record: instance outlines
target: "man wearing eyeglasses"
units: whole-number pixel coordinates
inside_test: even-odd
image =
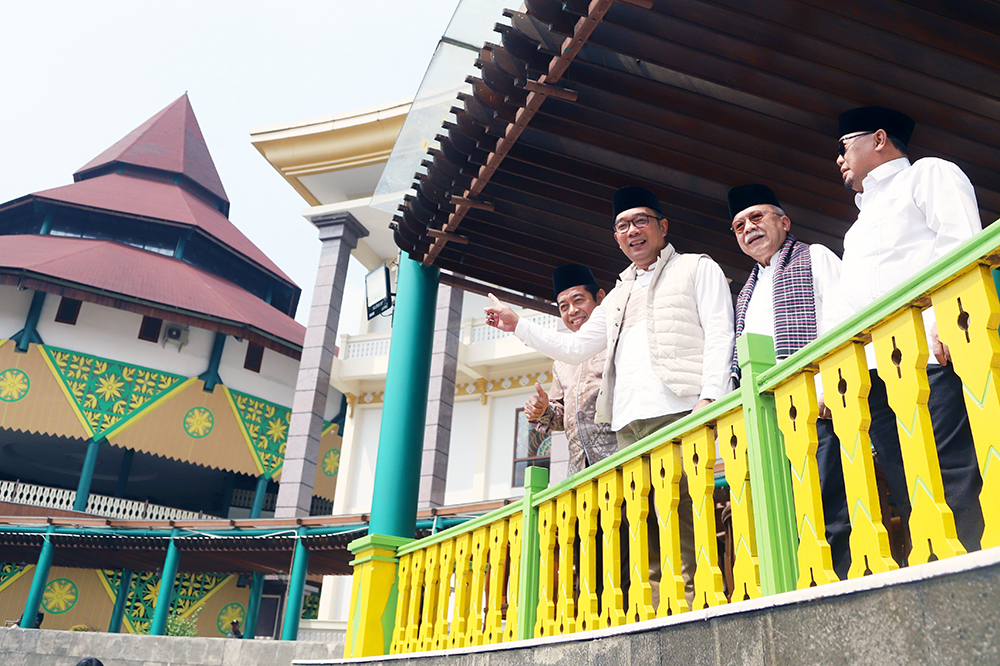
[[[680,254],[666,240],[668,225],[655,194],[642,187],[623,187],[613,195],[614,239],[632,264],[620,274],[618,283],[576,334],[560,334],[525,321],[490,294],[493,306],[485,308],[488,324],[515,334],[527,345],[554,359],[573,364],[581,363],[606,347],[608,351],[601,389],[598,395],[596,421],[610,423],[621,449],[657,431],[685,415],[722,397],[730,390],[729,366],[734,343],[732,297],[723,271],[708,255]],[[694,556],[691,503],[682,477],[680,516],[683,573],[691,600]],[[655,559],[651,542],[651,563]]]
[[[938,158],[923,158],[911,164],[906,151],[916,122],[901,112],[879,107],[863,107],[844,112],[839,118],[838,164],[845,187],[855,191],[859,217],[846,234],[839,291],[840,320],[849,317],[976,234],[982,228],[974,188],[964,173],[954,164]],[[968,551],[978,549],[984,524],[978,497],[982,486],[960,380],[948,362],[948,350],[937,339],[932,309],[923,312],[931,355],[927,370],[930,387],[929,407],[936,441],[946,501],[954,513],[958,537]],[[885,384],[877,375],[871,345],[866,350],[873,383],[869,400],[872,416],[870,436],[884,469],[893,501],[906,525],[910,509],[895,416],[887,401]]]
[[[730,189],[728,199],[733,232],[742,251],[756,262],[737,300],[735,312],[735,332],[737,338],[745,332],[767,335],[774,340],[776,357],[780,359],[788,357],[825,332],[825,310],[838,307],[834,291],[840,276],[840,259],[825,246],[800,242],[790,232],[791,222],[773,191],[763,184],[748,184]],[[816,453],[826,530],[826,539],[830,547],[834,569],[841,579],[846,578],[851,562],[849,543],[851,529],[838,442],[825,406],[817,423],[819,442]],[[740,370],[735,353],[732,360],[732,375],[738,381]]]

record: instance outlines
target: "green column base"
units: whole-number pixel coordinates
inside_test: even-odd
[[[397,549],[413,539],[373,534],[357,540],[347,546],[356,557],[351,563],[354,568],[350,615],[348,624],[344,654],[345,658],[354,658],[384,655],[389,653],[395,621],[398,585],[397,578]]]

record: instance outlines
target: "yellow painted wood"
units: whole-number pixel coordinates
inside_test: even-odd
[[[576,505],[574,491],[571,489],[557,496],[556,506],[557,545],[559,549],[557,569],[558,576],[556,610],[553,632],[559,634],[566,634],[575,632],[576,614],[575,593],[574,588],[575,580],[574,545],[576,534]]]
[[[912,511],[909,525],[912,547],[908,560],[912,565],[966,553],[958,539],[953,514],[945,500],[939,461],[931,419],[927,404],[930,392],[926,370],[929,355],[921,311],[913,306],[897,313],[874,328],[872,334],[880,378],[885,382],[889,404],[896,415],[897,428]]]
[[[449,645],[453,648],[466,646],[467,633],[469,622],[471,599],[472,575],[472,537],[471,533],[464,533],[457,536],[455,540],[454,570],[455,580],[454,587],[455,591],[454,608],[449,635]]]
[[[385,617],[394,600],[398,602],[396,544],[370,543],[351,552],[355,555],[354,574],[352,584],[351,611],[346,635],[345,656],[356,658],[383,655],[391,651],[393,644],[393,635],[387,635],[392,619]],[[400,626],[400,617],[397,612],[396,626]],[[401,632],[400,637],[401,644],[404,636]]]
[[[871,419],[867,398],[872,386],[865,356],[863,343],[852,341],[820,362],[826,405],[832,412],[834,428],[841,443],[841,455],[852,530],[850,540],[852,561],[849,578],[891,570],[898,568],[891,556],[887,534],[883,525],[877,491],[869,434]]]
[[[503,642],[503,606],[507,568],[508,548],[507,520],[503,519],[491,524],[489,528],[489,547],[488,551],[489,563],[489,571],[486,617],[484,633],[484,644],[493,644]]]
[[[556,609],[555,604],[555,579],[556,573],[555,550],[556,544],[555,501],[551,500],[539,505],[538,529],[539,533],[539,577],[536,621],[534,633],[535,637],[553,635]]]
[[[596,481],[589,481],[576,488],[578,531],[580,542],[580,550],[578,574],[579,578],[579,593],[577,615],[577,630],[582,631],[599,627],[599,617],[597,555],[598,510]]]
[[[790,462],[793,495],[795,502],[797,531],[799,542],[797,551],[798,567],[797,587],[801,589],[840,580],[833,569],[831,550],[825,536],[825,520],[816,454],[818,446],[818,438],[816,426],[819,410],[815,387],[815,373],[805,370],[777,387],[774,392],[778,424],[783,435],[786,454]]]
[[[521,546],[523,519],[522,514],[517,513],[510,516],[508,520],[509,561],[510,571],[508,578],[507,607],[506,618],[503,634],[503,642],[517,640],[517,630],[521,593],[519,587],[521,559]]]
[[[424,558],[427,551],[417,550],[412,553],[409,572],[411,580],[409,612],[406,622],[405,647],[404,652],[413,652],[420,651],[420,627],[422,619],[422,607],[424,572]]]
[[[622,478],[628,527],[629,560],[628,591],[629,606],[626,612],[626,617],[629,622],[643,621],[655,617],[650,579],[648,519],[649,511],[650,476],[648,458],[640,457],[631,460],[623,465]]]
[[[695,608],[705,608],[728,603],[724,593],[724,585],[721,570],[718,565],[718,542],[715,515],[714,488],[714,467],[716,456],[714,432],[711,427],[703,426],[694,429],[682,438],[683,465],[688,478],[688,485],[693,505],[696,563],[695,582]]]
[[[450,539],[439,544],[438,557],[438,590],[432,642],[429,649],[436,650],[447,649],[449,645],[449,619],[448,615],[452,594],[454,563],[455,539]]]
[[[478,528],[473,532],[471,550],[471,581],[469,601],[469,612],[467,617],[466,640],[466,646],[475,646],[482,645],[484,640],[483,626],[484,620],[484,596],[486,592],[487,556],[489,532],[489,526],[483,526]]]
[[[621,554],[621,531],[623,498],[621,470],[617,468],[598,476],[598,502],[602,535],[602,561],[603,565],[600,625],[604,627],[620,626],[625,623],[624,598],[622,587]]]
[[[412,553],[400,557],[397,572],[398,583],[396,616],[390,650],[390,654],[396,654],[408,652],[407,647],[406,637],[411,599],[411,578],[409,574]]]
[[[1000,545],[1000,439],[995,435],[1000,421],[1000,339],[997,334],[1000,323],[1000,305],[992,277],[987,266],[977,266],[931,295],[937,322],[939,337],[950,349],[955,370],[963,381],[965,401],[974,437],[983,487],[980,495],[985,524],[981,545],[986,548]]]
[[[438,618],[438,612],[440,569],[438,558],[440,544],[433,544],[424,548],[423,577],[423,606],[421,614],[421,623],[418,635],[417,651],[427,651],[433,649],[436,631],[435,624]]]
[[[682,575],[678,512],[680,497],[680,482],[682,474],[681,447],[673,442],[668,442],[650,453],[651,483],[653,487],[659,538],[661,565],[660,600],[657,609],[657,617],[665,617],[690,610],[685,594],[685,585]]]
[[[724,469],[727,482],[730,488],[730,506],[733,529],[734,555],[733,570],[734,588],[732,600],[737,601],[761,597],[755,528],[753,517],[753,508],[743,410],[739,409],[719,418],[717,422],[718,446],[725,465]]]

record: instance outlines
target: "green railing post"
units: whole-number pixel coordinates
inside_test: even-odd
[[[53,526],[49,526],[43,538],[44,539],[37,563],[20,625],[23,628],[37,628],[37,616],[47,582],[54,552],[54,547],[51,541],[54,530]]]
[[[254,573],[252,582],[250,592],[247,610],[243,625],[243,639],[251,639],[255,638],[256,627],[258,620],[265,578],[264,573]]]
[[[73,511],[85,512],[89,497],[90,490],[101,444],[104,440],[96,440],[92,439],[88,444],[82,468],[74,502]]]
[[[768,595],[794,590],[797,582],[796,554],[797,550],[797,538],[795,514],[788,461],[784,449],[783,439],[778,428],[773,395],[758,392],[758,376],[776,364],[773,340],[767,336],[747,333],[737,339],[738,360],[742,371],[741,393],[748,446],[748,460],[753,498],[753,508],[762,594]]]
[[[122,624],[129,595],[133,573],[130,569],[123,569],[121,577],[118,591],[109,626],[108,633],[120,633]]]
[[[537,615],[539,576],[539,553],[538,510],[533,505],[534,496],[548,486],[549,469],[537,467],[529,467],[525,472],[522,512],[522,524],[519,580],[518,587],[519,610],[517,620],[517,629],[516,636],[518,640],[532,638]]]
[[[172,532],[160,580],[154,615],[150,629],[150,635],[165,635],[173,594],[179,562],[179,551],[173,539],[179,531],[175,528]]]
[[[300,527],[298,533],[289,580],[281,641],[296,640],[301,618],[306,577],[308,567],[309,553],[303,542],[302,538],[305,534],[306,528]]]

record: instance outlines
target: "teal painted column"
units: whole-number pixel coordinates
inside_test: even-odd
[[[436,304],[440,269],[425,266],[402,255],[399,264],[397,290],[377,458],[369,534],[410,538],[414,537],[427,406]]]
[[[10,338],[16,342],[16,349],[20,352],[26,352],[29,348],[30,343],[41,344],[43,343],[37,332],[37,326],[44,304],[46,296],[46,292],[36,290],[33,295],[32,299],[23,329]]]
[[[124,498],[133,459],[134,459],[135,451],[131,449],[125,449],[123,453],[122,459],[119,470],[119,474],[114,493],[114,498]]]
[[[73,508],[74,511],[85,512],[88,500],[99,451],[101,443],[105,440],[92,440],[88,444],[87,452],[84,459]]]
[[[120,633],[128,598],[130,594],[130,590],[133,573],[130,569],[123,569],[115,604],[109,625],[108,633]]]
[[[305,528],[300,527],[298,531],[291,572],[289,578],[285,611],[281,640],[296,640],[301,618],[306,577],[308,568],[309,552],[301,539],[305,534]]]
[[[249,518],[259,518],[262,512],[264,502],[269,479],[263,475],[258,477]]]
[[[204,390],[208,392],[214,392],[214,387],[222,381],[218,371],[220,366],[227,335],[216,331],[213,343],[213,347],[210,355],[208,369],[198,377],[204,382]]]
[[[36,566],[21,622],[21,628],[37,628],[36,618],[43,596],[51,566],[54,553],[54,547],[50,540],[53,534],[53,526],[47,529]]]
[[[172,532],[161,576],[155,609],[149,635],[165,635],[179,562],[179,551],[175,545],[174,538],[179,531],[175,528]]]
[[[754,505],[754,520],[757,542],[761,589],[764,595],[771,595],[796,589],[797,579],[796,557],[798,541],[789,462],[785,454],[783,438],[778,427],[773,394],[758,394],[757,377],[776,363],[773,341],[770,337],[756,334],[743,334],[736,340],[738,359],[742,372],[741,393],[748,446],[748,462]]]
[[[537,616],[540,559],[538,521],[538,510],[532,505],[535,495],[548,487],[549,470],[541,467],[528,467],[525,472],[522,517],[520,564],[520,573],[518,583],[518,594],[519,610],[517,619],[516,638],[520,640],[532,638]]]
[[[255,636],[256,626],[258,621],[265,577],[263,573],[254,573],[253,576],[247,610],[243,625],[243,639],[253,639]]]

